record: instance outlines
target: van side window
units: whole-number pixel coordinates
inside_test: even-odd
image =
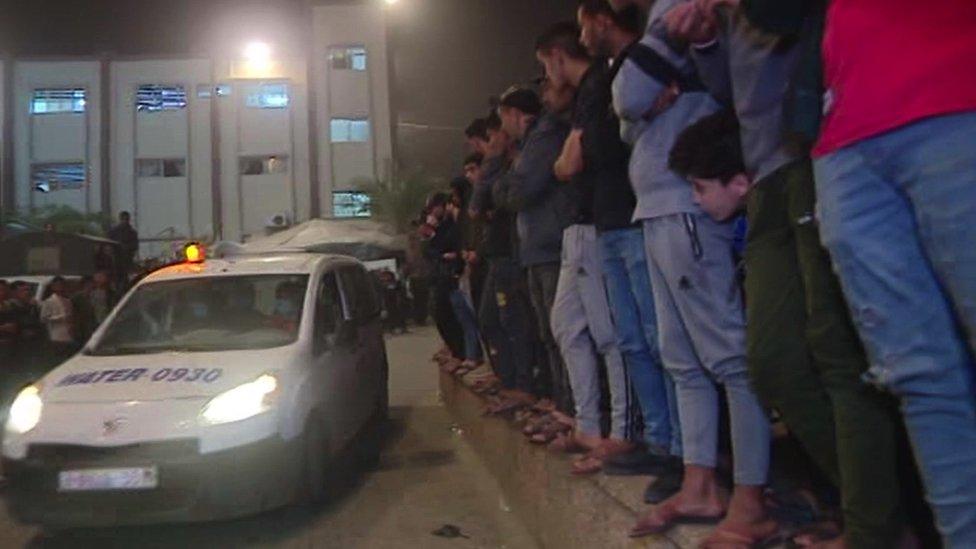
[[[342,302],[335,273],[326,273],[321,280],[316,299],[315,331],[317,337],[334,335],[343,316]]]
[[[341,270],[341,275],[349,306],[351,317],[357,319],[371,319],[379,315],[381,311],[376,285],[371,274],[361,267],[348,267]]]

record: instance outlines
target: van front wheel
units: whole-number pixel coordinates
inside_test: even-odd
[[[326,478],[328,462],[328,448],[325,430],[320,420],[314,419],[309,419],[303,438],[303,463],[302,476],[299,489],[301,503],[314,504],[323,502],[327,496],[327,485]]]

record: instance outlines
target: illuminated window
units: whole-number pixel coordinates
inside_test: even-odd
[[[142,85],[138,88],[137,97],[137,112],[157,112],[186,109],[187,104],[187,97],[185,88],[181,86]]]
[[[289,92],[287,84],[279,83],[265,83],[258,86],[257,91],[248,95],[246,103],[247,107],[251,108],[270,109],[280,109],[287,108],[289,104]],[[220,94],[218,87],[218,96]]]
[[[288,155],[264,155],[262,156],[246,156],[240,158],[240,172],[242,176],[287,174],[289,171]]]
[[[72,163],[54,163],[32,164],[31,169],[31,180],[34,191],[42,193],[48,193],[66,190],[78,190],[84,187],[86,180],[85,164],[78,162]]]
[[[330,57],[331,65],[333,70],[342,70],[365,71],[367,68],[367,57],[366,48],[359,46],[351,47],[333,47],[330,51]]]
[[[337,218],[368,218],[372,216],[371,207],[371,199],[370,195],[364,192],[356,191],[338,191],[333,193],[333,206],[334,210],[333,215]]]
[[[161,177],[165,178],[180,177],[187,177],[186,161],[183,157],[178,159],[139,159],[137,162],[137,175],[141,178],[150,178]]]
[[[336,118],[331,119],[331,143],[364,143],[370,141],[370,124],[368,119]]]
[[[37,115],[74,113],[84,113],[86,109],[86,90],[82,88],[63,88],[61,89],[38,89],[33,92],[31,103],[31,114]]]

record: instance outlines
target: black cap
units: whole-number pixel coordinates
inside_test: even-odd
[[[498,106],[503,107],[514,108],[528,115],[537,115],[542,111],[543,107],[541,102],[537,93],[529,89],[514,87],[503,93]]]

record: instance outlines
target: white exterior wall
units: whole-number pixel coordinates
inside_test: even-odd
[[[198,86],[211,87],[212,65],[210,60],[154,60],[113,62],[111,68],[112,93],[111,204],[113,217],[123,209],[131,212],[142,239],[171,238],[181,242],[190,239],[210,240],[214,233],[213,214],[211,128],[210,99],[198,97]],[[138,86],[149,84],[183,86],[187,95],[187,109],[158,112],[136,112]],[[140,159],[186,158],[186,177],[144,178],[137,177],[136,162]],[[143,244],[143,254],[151,256],[170,249],[170,244],[157,242]]]
[[[318,109],[317,117],[319,152],[320,206],[323,217],[331,216],[333,211],[332,192],[339,190],[355,190],[355,179],[382,179],[388,177],[393,155],[387,47],[385,24],[386,13],[381,1],[358,4],[314,7],[315,44],[314,57]],[[330,120],[335,117],[367,117],[371,123],[371,140],[367,143],[331,143]],[[349,70],[333,71],[329,57],[331,48],[341,46],[364,46],[367,53],[367,70],[363,72]]]
[[[18,209],[24,211],[49,205],[66,205],[83,212],[101,212],[101,166],[99,145],[101,109],[100,63],[96,61],[33,61],[16,63],[14,81],[11,92],[15,94],[14,139],[15,173],[15,202]],[[63,190],[45,194],[34,192],[31,182],[31,165],[35,163],[60,162],[79,161],[86,163],[87,181],[81,190]],[[30,115],[30,104],[34,90],[44,88],[74,88],[86,88],[86,108],[85,113],[73,114]]]
[[[285,215],[292,224],[307,221],[310,217],[310,156],[306,64],[304,59],[282,59],[259,71],[249,70],[245,63],[231,63],[218,66],[219,84],[229,86],[229,95],[214,98],[219,111],[221,172],[222,238],[226,240],[245,240],[266,235],[268,219],[280,214]],[[247,106],[247,96],[263,83],[287,83],[289,91],[289,105],[282,109],[261,109]],[[242,157],[272,155],[287,159],[287,173],[262,175],[242,175],[240,167]]]

